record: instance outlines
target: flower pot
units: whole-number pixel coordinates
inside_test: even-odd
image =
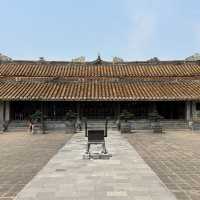
[[[75,124],[74,121],[66,121],[65,126],[66,126],[65,131],[66,134],[72,134],[76,132]]]
[[[121,133],[131,133],[131,123],[129,122],[122,122],[120,127]]]

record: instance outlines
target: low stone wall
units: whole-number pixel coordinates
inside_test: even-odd
[[[184,129],[189,128],[189,126],[187,122],[188,121],[182,120],[162,120],[161,122],[160,120],[160,125],[165,129]],[[136,130],[146,130],[151,129],[151,121],[149,120],[134,120],[130,121],[131,123],[131,129]]]
[[[65,131],[66,127],[65,121],[45,121],[45,129],[48,130],[58,130]]]

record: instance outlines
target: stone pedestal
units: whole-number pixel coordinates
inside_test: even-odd
[[[195,131],[200,131],[200,122],[193,122],[192,125],[192,130]]]
[[[160,122],[152,122],[151,127],[153,129],[153,133],[163,133],[163,129],[161,125],[160,126]]]
[[[37,124],[33,124],[32,127],[32,134],[42,134],[43,132],[42,125],[38,123]]]
[[[99,159],[106,160],[111,159],[109,158],[113,156],[112,155],[108,153],[105,154],[101,153],[92,153],[90,154],[85,154],[83,155],[83,159],[89,160],[90,159]]]

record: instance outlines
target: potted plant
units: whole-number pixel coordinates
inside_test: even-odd
[[[119,126],[121,131],[121,133],[130,133],[131,131],[131,123],[128,121],[131,119],[133,119],[134,115],[134,114],[126,110],[123,110],[121,114],[120,112],[120,122]]]
[[[71,110],[70,110],[66,112],[65,118],[66,124],[65,122],[66,126],[66,133],[74,133],[76,132],[76,128],[75,123],[76,125],[77,114]]]
[[[43,127],[42,129],[41,121],[42,113],[38,110],[31,115],[30,116],[30,123],[29,128],[30,130],[33,134],[38,133],[44,132],[43,131]]]
[[[163,133],[163,131],[162,127],[160,123],[160,120],[164,118],[160,115],[159,114],[157,110],[158,109],[154,109],[149,115],[149,116],[151,123],[151,128],[153,129],[153,133]]]
[[[41,114],[41,112],[37,110],[36,112],[31,115],[30,116],[30,117],[32,121],[32,122],[37,123],[41,121],[42,112]]]

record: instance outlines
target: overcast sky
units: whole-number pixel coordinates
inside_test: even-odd
[[[99,52],[104,60],[110,60],[115,56],[121,57],[127,60],[145,60],[155,56],[162,60],[171,59],[182,59],[195,53],[200,51],[200,0],[0,0],[1,11],[0,14],[0,52],[9,56],[15,59],[36,59],[42,56],[50,60],[70,60],[75,57],[84,56],[89,60],[95,60]]]

